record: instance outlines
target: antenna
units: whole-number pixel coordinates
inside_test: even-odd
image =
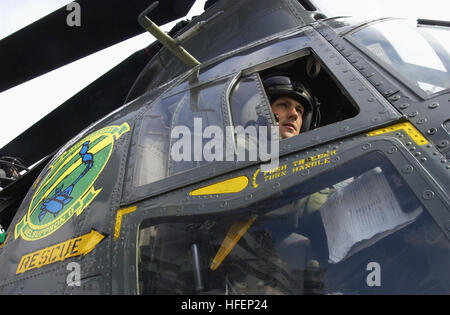
[[[223,11],[218,12],[205,21],[201,21],[181,35],[174,39],[166,33],[153,22],[147,16],[151,11],[159,5],[158,0],[152,4],[138,16],[138,22],[144,29],[150,33],[166,47],[175,55],[191,68],[196,66],[200,64],[200,62],[182,47],[181,44],[198,32],[208,23],[222,13]]]
[[[437,26],[450,27],[450,21],[437,20],[425,19],[419,19],[421,18],[417,19],[417,24],[424,25]]]

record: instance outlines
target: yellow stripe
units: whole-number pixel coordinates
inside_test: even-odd
[[[241,191],[247,187],[248,183],[248,178],[245,176],[241,176],[234,178],[223,181],[210,185],[191,191],[190,194],[192,196],[206,195],[217,194],[221,194],[236,193]]]
[[[425,137],[410,123],[408,122],[404,122],[406,123],[400,123],[380,129],[368,133],[369,136],[376,136],[382,134],[388,133],[399,130],[403,130],[417,145],[421,146],[429,143]]]
[[[124,208],[117,211],[115,226],[114,233],[114,239],[118,239],[120,235],[121,226],[122,220],[122,216],[126,214],[132,213],[132,212],[136,211],[137,207],[136,206],[132,206],[130,207]]]
[[[253,215],[248,222],[237,222],[232,225],[229,230],[223,241],[219,250],[213,260],[210,266],[210,270],[216,270],[238,242],[241,238],[246,232],[256,218],[256,215]]]

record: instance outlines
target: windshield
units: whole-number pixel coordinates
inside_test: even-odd
[[[361,160],[304,185],[298,185],[245,209],[240,209],[232,215],[183,217],[160,219],[147,219],[141,223],[139,234],[138,263],[139,290],[141,294],[383,294],[449,293],[450,288],[450,250],[449,242],[396,171],[387,163],[372,163],[379,160],[377,156],[369,156]],[[361,168],[369,165],[371,169],[361,172]]]
[[[400,79],[407,80],[424,92],[429,95],[439,92],[450,87],[450,31],[448,27],[441,27],[418,25],[414,22],[405,20],[391,20],[373,24],[351,35],[355,39],[374,56],[380,64],[388,66],[388,70],[396,71],[401,75]]]

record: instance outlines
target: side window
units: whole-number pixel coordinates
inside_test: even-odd
[[[342,90],[338,87],[333,78],[326,69],[312,53],[308,55],[273,67],[250,73],[239,80],[231,93],[230,102],[234,125],[248,126],[252,125],[279,124],[280,139],[285,139],[294,135],[298,135],[317,128],[351,118],[357,115],[359,111]],[[288,110],[290,105],[297,112],[298,118]]]
[[[293,186],[278,194],[229,214],[145,219],[139,226],[138,274],[140,294],[372,294],[445,294],[450,288],[450,276],[448,266],[450,262],[450,246],[448,241],[393,166],[380,153],[370,153],[308,182]]]
[[[212,149],[206,145],[207,139],[215,136],[221,138],[216,134],[223,131],[229,123],[228,110],[224,106],[220,97],[228,85],[227,80],[214,81],[201,86],[172,95],[166,96],[152,106],[143,116],[137,127],[137,145],[134,149],[135,161],[133,171],[133,186],[138,187],[161,180],[207,164],[210,158],[208,154],[213,155],[218,152],[225,152],[224,141],[215,142]],[[210,149],[208,152],[205,147]]]
[[[269,110],[267,98],[264,92],[264,89],[261,81],[259,75],[255,73],[240,79],[231,92],[230,101],[233,123],[236,126],[243,126],[244,128],[250,125],[258,125],[263,126],[269,123],[273,125],[273,116]]]
[[[450,289],[450,246],[446,237],[439,229],[399,174],[381,154],[371,153],[320,177],[312,179],[309,183],[294,186],[275,196],[230,214],[146,219],[141,223],[138,236],[139,242],[138,273],[140,294],[382,294],[445,294]]]
[[[297,112],[302,119],[301,128],[292,133],[300,134],[323,126],[354,117],[358,114],[358,109],[335,82],[332,76],[315,55],[311,54],[306,56],[259,72],[264,85],[265,91],[271,104],[272,111],[282,111],[278,115],[278,120],[283,119],[283,121],[279,121],[281,138],[284,139],[282,129],[284,124],[292,122],[294,118],[288,114],[284,115],[285,108],[276,108],[278,98],[287,98],[295,101],[300,104],[300,112],[297,107]],[[293,110],[296,109],[294,105]]]
[[[133,183],[135,187],[140,186],[166,178],[168,175],[167,168],[169,160],[170,138],[170,133],[172,121],[174,114],[186,101],[187,93],[181,93],[177,95],[163,99],[144,114],[141,123],[138,138],[138,143],[136,151],[136,161],[134,170]]]
[[[279,135],[278,130],[275,126],[275,121],[268,102],[259,74],[255,73],[250,75],[242,77],[233,88],[230,95],[230,103],[234,132],[233,132],[236,151],[236,157],[237,161],[257,161],[258,159],[265,160],[278,156],[278,139]]]

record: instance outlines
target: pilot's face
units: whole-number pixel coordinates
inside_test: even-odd
[[[276,100],[272,103],[271,107],[274,114],[278,115],[279,123],[279,132],[282,139],[285,139],[299,134],[302,124],[302,118],[304,111],[303,105],[297,101],[289,97],[281,96]]]

